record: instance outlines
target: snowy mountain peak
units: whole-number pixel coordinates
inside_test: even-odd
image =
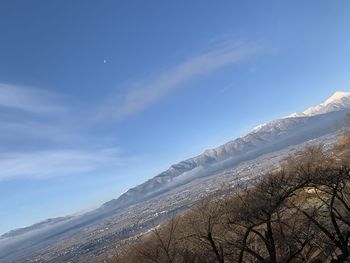
[[[326,105],[333,103],[337,103],[347,101],[350,99],[350,92],[344,92],[336,91],[331,97],[326,100],[323,104]]]
[[[337,91],[330,97],[324,102],[318,105],[311,107],[300,113],[301,112],[290,114],[292,115],[287,116],[287,118],[296,117],[307,117],[325,113],[347,109],[350,109],[350,92],[345,92]]]

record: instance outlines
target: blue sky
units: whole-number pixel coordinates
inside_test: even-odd
[[[258,124],[283,116],[321,102],[338,90],[350,91],[350,1],[219,1],[50,1],[29,1],[3,0],[0,4],[0,213],[1,220],[0,233],[48,218],[91,209],[164,170],[174,163],[201,153],[204,149],[214,147],[245,133]]]

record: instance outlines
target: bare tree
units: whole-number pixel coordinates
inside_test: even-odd
[[[216,200],[209,201],[204,199],[202,202],[192,209],[190,213],[186,217],[186,221],[188,228],[187,234],[185,237],[193,243],[194,241],[200,247],[202,251],[206,251],[205,255],[209,252],[211,256],[216,262],[223,263],[225,262],[225,255],[223,226],[222,215],[223,217],[220,201]]]

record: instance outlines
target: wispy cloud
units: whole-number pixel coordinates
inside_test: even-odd
[[[56,176],[70,176],[94,171],[102,169],[109,169],[121,165],[121,160],[119,157],[119,150],[115,148],[105,148],[107,149],[81,150],[60,150],[42,151],[26,153],[4,153],[0,154],[0,180],[11,179],[20,177],[39,178],[46,178]]]
[[[0,152],[3,150],[11,151],[12,148],[17,148],[21,145],[40,144],[40,140],[50,144],[51,141],[66,137],[71,132],[68,123],[70,117],[72,116],[70,107],[63,103],[63,96],[37,88],[14,85],[0,83],[0,146]]]
[[[20,110],[33,113],[50,113],[63,110],[63,107],[58,106],[54,101],[55,95],[49,92],[34,88],[17,86],[13,85],[5,84],[0,84],[0,107],[11,109]]]
[[[156,76],[147,80],[136,81],[131,87],[130,91],[124,97],[122,101],[118,103],[114,102],[107,110],[108,114],[112,115],[117,119],[122,119],[127,116],[134,114],[143,110],[160,100],[176,89],[183,87],[186,82],[198,77],[212,73],[214,71],[226,66],[234,64],[247,59],[258,52],[261,49],[259,45],[251,43],[241,42],[235,42],[229,41],[214,48],[200,54],[191,57],[179,64],[160,73]]]
[[[84,121],[72,108],[65,104],[62,96],[39,89],[5,84],[0,84],[0,180],[10,180],[16,178],[46,178],[58,176],[80,175],[95,171],[112,170],[117,166],[121,165],[120,151],[113,145],[102,145],[103,138],[90,138],[89,131],[85,131],[81,126],[84,126]],[[79,122],[79,129],[75,126]]]

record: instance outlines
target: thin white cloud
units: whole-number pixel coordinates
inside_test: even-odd
[[[67,176],[82,175],[96,171],[112,170],[117,166],[121,165],[120,151],[112,146],[101,145],[102,138],[94,139],[82,128],[84,121],[73,109],[64,104],[64,97],[44,90],[5,84],[0,84],[0,181],[18,178],[47,178],[59,176]]]
[[[75,128],[74,124],[77,123],[75,114],[73,114],[73,109],[63,102],[66,97],[37,88],[5,84],[0,84],[0,152],[11,152],[15,149],[25,149],[32,148],[37,149],[38,147],[49,148],[60,143],[65,143],[59,147],[69,146],[72,142],[76,142],[83,137]]]
[[[36,178],[45,178],[59,176],[71,176],[90,172],[102,169],[109,169],[121,165],[121,160],[119,157],[119,150],[115,148],[105,148],[107,149],[91,150],[60,150],[44,151],[25,153],[9,153],[0,155],[0,181],[3,180],[21,177]]]
[[[34,88],[24,87],[0,83],[0,107],[24,111],[32,113],[51,113],[63,110],[63,108],[55,104],[55,95],[49,92]]]
[[[145,109],[163,98],[174,90],[183,87],[186,82],[197,77],[209,74],[223,67],[234,64],[247,59],[259,51],[260,47],[256,44],[241,42],[226,42],[220,46],[192,57],[160,74],[157,76],[146,81],[140,81],[132,85],[131,91],[125,95],[124,100],[120,103],[116,105],[115,104],[108,109],[108,113],[114,115],[115,118],[122,119],[127,116],[141,111]]]

